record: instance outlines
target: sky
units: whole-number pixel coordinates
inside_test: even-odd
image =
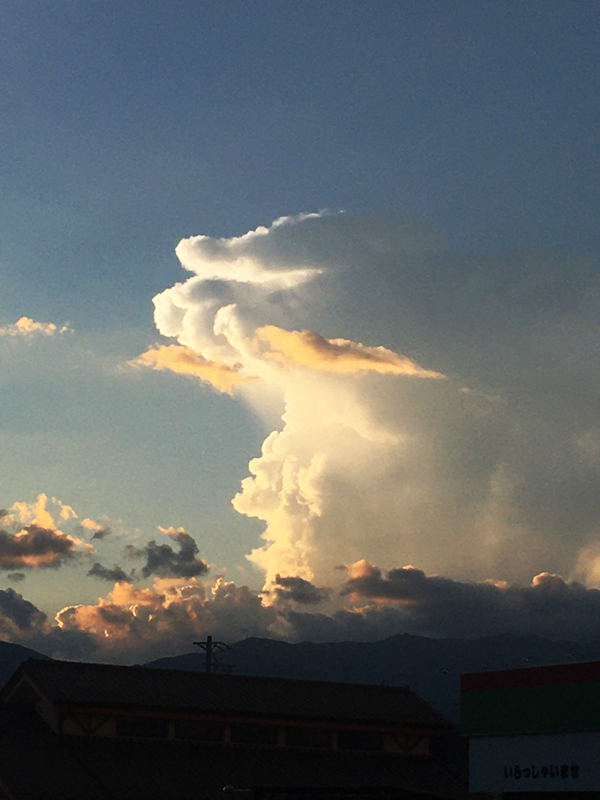
[[[402,632],[436,636],[478,636],[506,631],[597,639],[600,604],[599,230],[600,16],[596,2],[356,0],[200,3],[4,0],[0,8],[0,138],[2,149],[0,267],[0,636],[57,657],[130,662],[183,652],[206,633],[228,641],[259,635],[290,640],[371,640]]]

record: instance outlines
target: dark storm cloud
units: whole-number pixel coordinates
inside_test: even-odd
[[[153,539],[141,550],[147,561],[141,571],[144,578],[154,575],[161,577],[174,577],[187,578],[198,577],[207,573],[209,568],[207,564],[196,557],[199,550],[194,538],[182,530],[176,531],[170,530],[166,533],[180,546],[177,552],[168,544],[159,544]]]
[[[88,576],[96,577],[113,583],[124,582],[131,582],[132,577],[125,572],[120,566],[116,565],[111,569],[103,566],[99,562],[95,562],[88,572]]]
[[[58,567],[75,556],[78,541],[70,536],[59,531],[41,527],[35,524],[31,524],[22,528],[19,533],[13,534],[4,529],[0,530],[0,569],[10,570],[28,568]]]
[[[22,632],[28,632],[46,622],[46,615],[30,602],[24,599],[22,595],[10,588],[5,590],[0,590],[0,626],[4,632],[8,628],[15,628]]]
[[[91,632],[80,630],[72,630],[56,626],[52,626],[49,630],[40,629],[32,631],[32,635],[23,640],[27,645],[53,658],[71,660],[97,660],[101,643]],[[17,641],[17,637],[13,637],[13,641]]]
[[[8,573],[7,578],[9,580],[13,582],[18,582],[23,581],[26,577],[24,573],[20,572],[11,572],[13,573]]]
[[[300,604],[307,605],[316,605],[329,599],[329,590],[316,587],[311,583],[299,577],[283,577],[278,574],[276,576],[274,592],[278,598],[286,600],[292,600]]]
[[[582,640],[597,638],[600,632],[598,621],[600,617],[600,591],[588,588],[577,582],[567,582],[561,576],[544,573],[537,575],[529,586],[467,582],[436,576],[428,576],[420,570],[411,568],[393,569],[384,574],[376,567],[362,561],[359,574],[353,575],[345,584],[341,594],[351,597],[358,606],[361,601],[368,604],[358,612],[364,618],[359,621],[343,612],[337,620],[339,627],[349,629],[372,625],[378,630],[396,628],[412,633],[435,636],[475,637],[506,632],[535,633],[552,638],[574,638]],[[304,627],[310,621],[303,620]]]
[[[111,533],[111,529],[107,527],[95,531],[91,538],[93,540],[102,540]]]

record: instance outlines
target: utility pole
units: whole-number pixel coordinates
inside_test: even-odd
[[[217,651],[223,651],[230,650],[230,648],[226,643],[219,641],[213,641],[212,636],[207,635],[206,641],[194,642],[193,644],[199,647],[206,652],[205,667],[205,672],[209,673],[213,672],[213,665],[218,666],[216,663],[216,655],[213,660],[213,654]]]

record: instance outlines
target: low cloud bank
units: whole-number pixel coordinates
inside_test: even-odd
[[[540,573],[526,586],[490,582],[462,582],[439,576],[428,576],[421,570],[409,567],[383,572],[368,562],[361,561],[349,568],[349,576],[341,591],[342,596],[351,598],[353,605],[364,610],[368,617],[404,615],[407,632],[433,636],[477,637],[501,632],[534,633],[552,638],[572,638],[584,640],[599,638],[600,590],[588,588],[576,581],[566,581],[558,574]]]
[[[411,566],[385,571],[363,560],[347,567],[341,584],[335,587],[319,587],[296,576],[279,577],[274,599],[222,579],[200,581],[196,578],[156,578],[146,587],[132,585],[129,577],[115,584],[111,591],[95,604],[70,605],[60,610],[53,621],[13,589],[0,591],[0,630],[6,639],[33,647],[52,656],[132,663],[190,651],[193,642],[209,634],[231,643],[251,635],[293,641],[371,641],[402,633],[439,637],[474,638],[502,633],[537,634],[553,639],[589,641],[599,638],[600,591],[546,572],[537,575],[529,585],[465,582],[429,575]],[[89,571],[97,577],[109,577],[101,566]]]

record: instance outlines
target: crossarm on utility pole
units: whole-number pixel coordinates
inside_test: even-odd
[[[205,672],[210,674],[213,670],[213,654],[217,651],[221,651],[230,650],[230,647],[226,643],[219,641],[213,641],[212,636],[207,635],[206,641],[194,642],[193,644],[200,647],[206,654],[205,663]]]

